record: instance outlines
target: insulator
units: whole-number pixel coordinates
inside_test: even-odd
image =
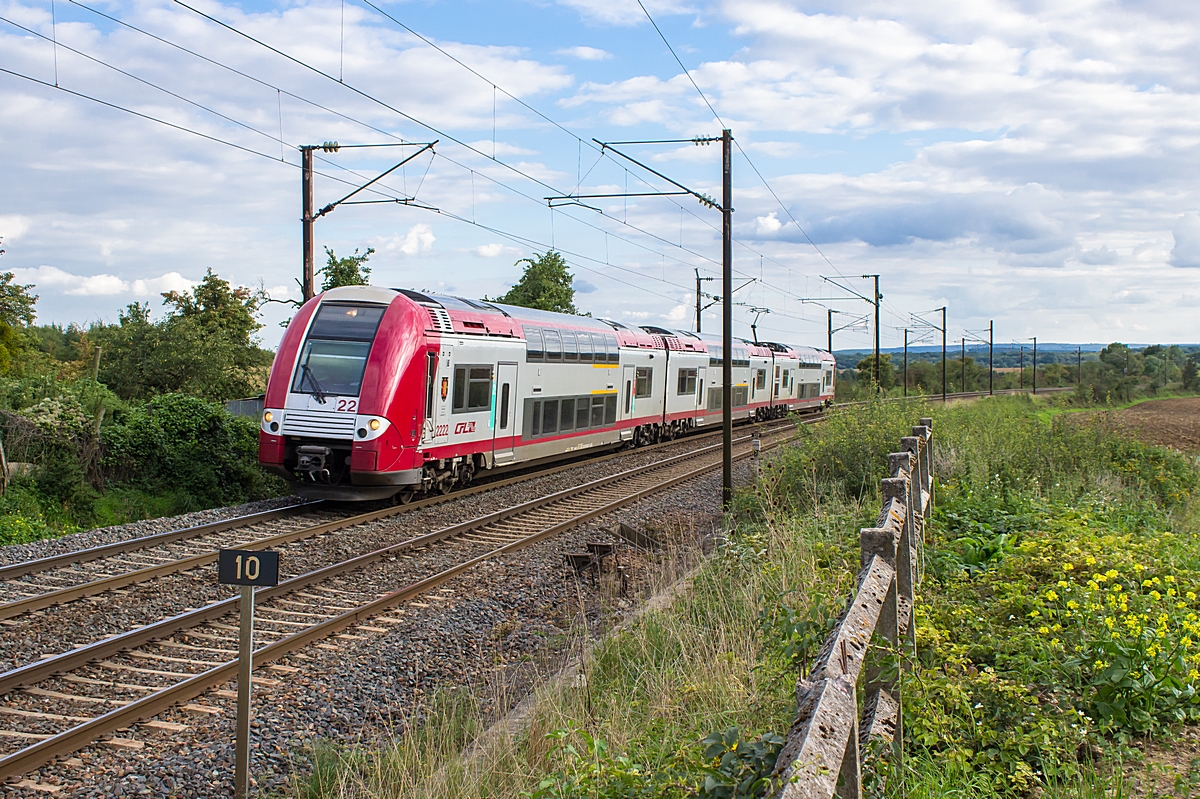
[[[338,151],[340,147],[339,143],[336,141],[327,141],[322,144],[322,150],[329,153],[333,153]]]

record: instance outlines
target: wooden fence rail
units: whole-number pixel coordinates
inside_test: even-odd
[[[919,583],[925,524],[932,508],[933,490],[931,461],[932,419],[923,417],[910,435],[901,439],[901,452],[888,455],[888,478],[882,480],[882,507],[875,527],[860,530],[861,570],[857,577],[855,594],[819,652],[812,670],[797,681],[797,714],[774,768],[781,786],[774,796],[778,799],[860,799],[862,795],[862,757],[869,748],[885,745],[898,751],[903,739],[902,699],[897,668],[864,667],[872,638],[876,634],[890,645],[898,663],[916,654],[913,624],[914,586]],[[859,690],[864,691],[863,715],[858,717]]]

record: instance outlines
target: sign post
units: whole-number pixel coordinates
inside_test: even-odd
[[[235,770],[234,799],[246,799],[249,786],[249,746],[254,640],[253,624],[254,612],[254,594],[256,586],[275,586],[278,582],[279,557],[277,552],[221,549],[219,553],[218,568],[219,583],[225,585],[237,585],[241,587],[237,711],[235,745]]]

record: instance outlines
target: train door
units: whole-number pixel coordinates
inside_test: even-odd
[[[621,420],[623,421],[633,417],[634,411],[635,367],[632,365],[624,365],[623,372],[621,390],[622,395],[621,404]]]
[[[697,393],[695,399],[695,416],[701,419],[697,423],[702,423],[703,413],[706,407],[706,390],[705,385],[706,371],[706,367],[699,367],[697,370]]]
[[[509,463],[515,459],[514,444],[516,437],[517,376],[518,364],[501,362],[497,367],[497,376],[496,415],[493,430],[493,451],[494,461],[498,464]]]

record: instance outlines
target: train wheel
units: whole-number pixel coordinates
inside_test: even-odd
[[[409,505],[414,499],[415,495],[415,491],[411,490],[402,490],[393,496],[393,502],[397,505]]]

